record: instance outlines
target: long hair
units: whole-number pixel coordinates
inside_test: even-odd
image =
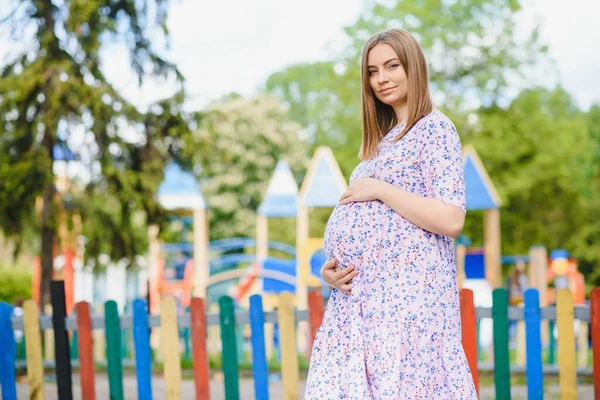
[[[384,135],[398,123],[395,113],[392,107],[382,102],[376,98],[371,87],[369,73],[367,65],[369,51],[379,43],[388,44],[394,49],[407,76],[407,94],[408,116],[404,129],[394,140],[399,140],[424,116],[432,112],[433,108],[429,87],[427,64],[421,48],[415,38],[406,31],[399,29],[390,29],[379,33],[370,38],[363,49],[361,66],[362,84],[361,94],[362,106],[362,143],[359,156],[362,160],[374,158],[378,145]]]

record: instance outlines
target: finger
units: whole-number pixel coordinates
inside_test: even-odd
[[[331,277],[333,280],[335,277],[335,268],[337,264],[337,260],[332,260],[325,263],[324,263],[321,269],[320,273],[323,278],[326,279],[326,277]]]
[[[338,263],[334,261],[333,266],[328,266],[326,262],[323,266],[320,273],[322,278],[329,284],[331,285],[335,285],[335,283],[338,279],[338,272],[335,271],[335,265]]]
[[[321,276],[324,281],[330,285],[335,285],[336,280],[334,275],[332,274],[334,273],[328,272],[331,270],[325,270],[321,272]]]
[[[340,201],[352,195],[353,192],[349,189],[345,191],[340,198]]]
[[[340,199],[340,204],[345,204],[350,203],[355,201],[356,197],[353,195],[350,196],[345,198],[341,200]]]
[[[345,279],[349,276],[354,276],[358,274],[358,270],[353,266],[349,266],[349,267],[335,273],[337,274],[335,278],[339,281],[343,279]]]
[[[356,270],[352,272],[347,274],[347,275],[337,281],[338,284],[344,284],[349,282],[355,277],[358,275],[358,270],[357,272]]]
[[[335,279],[338,280],[343,277],[352,272],[356,268],[353,266],[347,266],[349,267],[340,270],[335,273],[334,276]]]
[[[337,287],[338,289],[343,291],[348,294],[352,293],[351,292],[351,286],[349,284],[346,284],[342,285],[338,285]]]

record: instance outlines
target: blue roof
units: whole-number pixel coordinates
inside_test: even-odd
[[[308,207],[334,207],[339,204],[339,199],[346,189],[346,182],[329,148],[321,148],[316,153],[310,169],[307,175],[302,194],[302,204]]]
[[[500,208],[501,203],[495,188],[484,167],[473,148],[468,147],[465,151],[465,156],[463,160],[464,166],[464,172],[466,191],[466,205],[468,210],[483,210]]]
[[[267,196],[261,204],[258,210],[258,213],[269,218],[274,218],[295,217],[297,214],[297,195],[278,195],[276,194]]]
[[[266,193],[262,202],[258,209],[258,214],[270,218],[295,217],[297,214],[297,206],[298,188],[288,163],[284,160],[280,160],[277,164]]]
[[[164,208],[171,209],[190,209],[205,208],[206,204],[199,186],[193,174],[182,170],[178,164],[171,162],[166,165],[164,172],[164,178],[158,189],[157,197],[159,202]]]

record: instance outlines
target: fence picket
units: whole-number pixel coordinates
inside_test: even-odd
[[[528,399],[543,399],[543,382],[542,359],[541,332],[541,324],[539,302],[539,292],[535,289],[527,289],[524,294],[524,298],[525,304],[524,309],[524,313],[526,333],[526,368]]]
[[[494,378],[496,383],[504,382],[506,384],[496,385],[496,399],[511,400],[510,383],[509,348],[508,347],[509,336],[508,327],[508,295],[506,289],[501,288],[493,289],[493,304],[492,308],[493,324],[494,372]]]

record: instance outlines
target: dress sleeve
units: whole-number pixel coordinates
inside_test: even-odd
[[[421,166],[428,189],[431,197],[442,200],[446,204],[454,205],[466,213],[466,201],[464,175],[462,159],[462,145],[457,130],[451,122],[442,120],[443,121],[432,121],[428,126],[429,133],[425,133],[426,138],[421,155]]]

